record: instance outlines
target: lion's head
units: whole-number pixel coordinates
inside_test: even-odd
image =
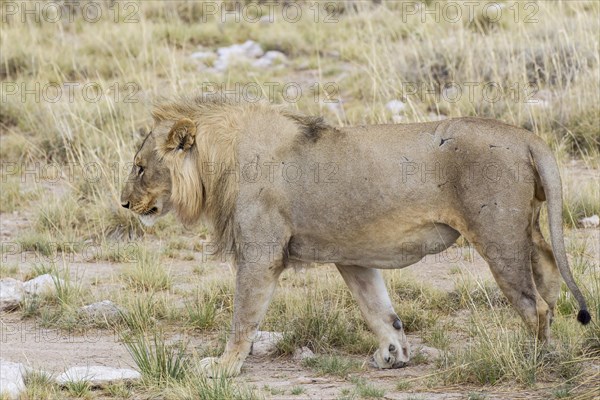
[[[157,218],[169,212],[171,208],[171,180],[169,170],[159,157],[155,149],[156,143],[156,139],[152,131],[144,140],[140,148],[135,155],[133,165],[121,195],[121,205],[139,215],[141,222],[145,225],[151,226],[155,222]]]
[[[176,122],[166,120],[156,121],[153,130],[148,134],[134,158],[134,163],[121,196],[121,202],[122,206],[131,210],[140,216],[142,223],[149,226],[153,224],[157,218],[168,213],[173,206],[173,189],[178,190],[177,184],[174,189],[172,174],[177,174],[175,181],[179,181],[182,170],[173,168],[177,163],[171,155],[179,154],[185,157],[195,142],[196,125],[189,118],[182,118]]]
[[[180,221],[189,226],[197,222],[203,215],[207,224],[212,225],[216,240],[221,244],[221,250],[229,249],[234,241],[234,235],[232,215],[237,195],[238,182],[226,172],[233,170],[236,163],[235,144],[239,126],[238,120],[243,116],[243,109],[227,102],[209,101],[199,98],[190,99],[182,98],[177,101],[159,104],[153,109],[154,127],[134,157],[134,164],[121,196],[121,205],[138,214],[143,224],[150,225],[159,217],[173,210]]]

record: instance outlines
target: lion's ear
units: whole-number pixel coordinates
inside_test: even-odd
[[[168,135],[166,144],[170,149],[187,151],[189,149],[195,144],[196,126],[193,121],[187,118],[182,118],[173,125]]]

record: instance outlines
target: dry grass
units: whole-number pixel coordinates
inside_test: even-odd
[[[81,261],[86,244],[93,243],[101,250],[84,262],[108,262],[112,269],[101,278],[102,293],[121,306],[123,323],[109,327],[134,340],[128,344],[145,376],[142,386],[106,388],[101,394],[84,386],[60,389],[34,373],[28,377],[26,398],[99,397],[107,398],[232,399],[260,398],[263,393],[227,380],[209,380],[190,368],[172,369],[182,359],[195,361],[196,354],[181,354],[165,345],[164,333],[193,331],[208,340],[203,352],[213,355],[221,350],[232,312],[233,287],[231,274],[206,277],[219,268],[214,262],[200,263],[199,246],[207,231],[187,232],[170,217],[151,228],[143,228],[132,214],[119,206],[119,193],[142,135],[149,127],[151,100],[200,88],[206,82],[219,82],[231,89],[238,83],[257,83],[266,94],[270,83],[277,83],[271,101],[286,103],[281,89],[284,83],[299,82],[304,95],[289,107],[324,116],[336,125],[394,122],[386,102],[400,98],[407,106],[399,115],[402,122],[471,115],[494,118],[532,130],[551,145],[563,166],[575,158],[588,172],[600,167],[599,55],[600,2],[537,2],[536,23],[524,23],[523,2],[518,22],[506,8],[501,21],[493,22],[478,11],[474,20],[421,22],[420,15],[402,18],[402,3],[340,2],[337,24],[314,23],[311,13],[293,25],[280,18],[274,23],[220,23],[211,16],[204,22],[201,2],[171,1],[166,3],[137,1],[139,22],[129,24],[105,18],[92,25],[79,17],[72,23],[10,21],[0,25],[0,96],[0,158],[2,162],[0,214],[24,216],[28,223],[11,239],[44,262],[24,267],[13,260],[1,262],[0,276],[33,277],[45,272],[56,273],[75,285],[58,286],[55,297],[28,299],[22,306],[22,315],[37,319],[45,326],[73,329],[86,327],[74,311],[95,291],[44,261],[69,254]],[[547,348],[529,340],[521,329],[520,321],[493,283],[476,280],[455,269],[456,289],[449,294],[395,272],[386,275],[392,300],[407,330],[445,352],[436,372],[426,378],[400,381],[398,390],[455,385],[516,385],[533,388],[539,382],[561,382],[547,396],[585,395],[588,387],[585,365],[597,365],[600,346],[600,268],[593,254],[580,250],[595,245],[574,243],[569,249],[575,276],[583,288],[595,318],[592,326],[583,330],[573,322],[576,308],[568,292],[562,292],[553,329],[556,345]],[[289,355],[302,345],[322,354],[308,366],[324,374],[343,376],[356,369],[355,358],[368,357],[377,346],[347,289],[334,269],[322,273],[286,274],[261,329],[283,331],[280,354]],[[214,65],[214,56],[205,66],[189,57],[195,51],[238,43],[252,38],[266,50],[283,51],[289,60],[272,68],[257,68],[247,63],[235,63],[223,73],[207,68]],[[577,175],[565,182],[564,224],[573,229],[582,217],[600,214],[600,195],[596,181],[585,183]],[[69,82],[77,83],[72,101],[65,91],[56,103],[30,95],[8,95],[12,84],[33,86]],[[383,390],[359,379],[341,397],[383,397]],[[507,90],[497,102],[487,101],[480,89],[486,82],[496,82]],[[184,260],[196,264],[192,278],[178,276],[169,264]],[[103,88],[99,101],[86,101],[82,88],[86,83]],[[448,101],[448,84],[463,88],[460,100]],[[469,99],[466,83],[476,83],[473,99]],[[310,88],[317,83],[321,88],[317,102]],[[218,2],[231,8],[234,1]],[[291,394],[302,397],[301,387]],[[340,103],[327,103],[329,95]]]
[[[172,284],[170,273],[165,267],[159,255],[149,250],[142,250],[138,255],[135,263],[123,273],[123,281],[132,289],[138,291],[155,291],[166,290],[170,288]]]

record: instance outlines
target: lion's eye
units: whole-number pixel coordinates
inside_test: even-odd
[[[142,177],[141,176],[143,175],[144,171],[144,167],[142,166],[138,166],[138,176]]]

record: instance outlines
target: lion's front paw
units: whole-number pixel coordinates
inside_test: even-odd
[[[379,348],[374,354],[374,359],[376,364],[378,368],[384,369],[395,368],[400,368],[405,366],[409,360],[410,351],[407,344],[406,348],[402,348],[399,343],[397,344],[391,344],[387,346]]]
[[[199,366],[199,369],[210,378],[225,377],[233,377],[239,375],[241,371],[241,367],[242,363],[231,362],[227,362],[222,359],[223,358],[213,357],[201,359]]]

